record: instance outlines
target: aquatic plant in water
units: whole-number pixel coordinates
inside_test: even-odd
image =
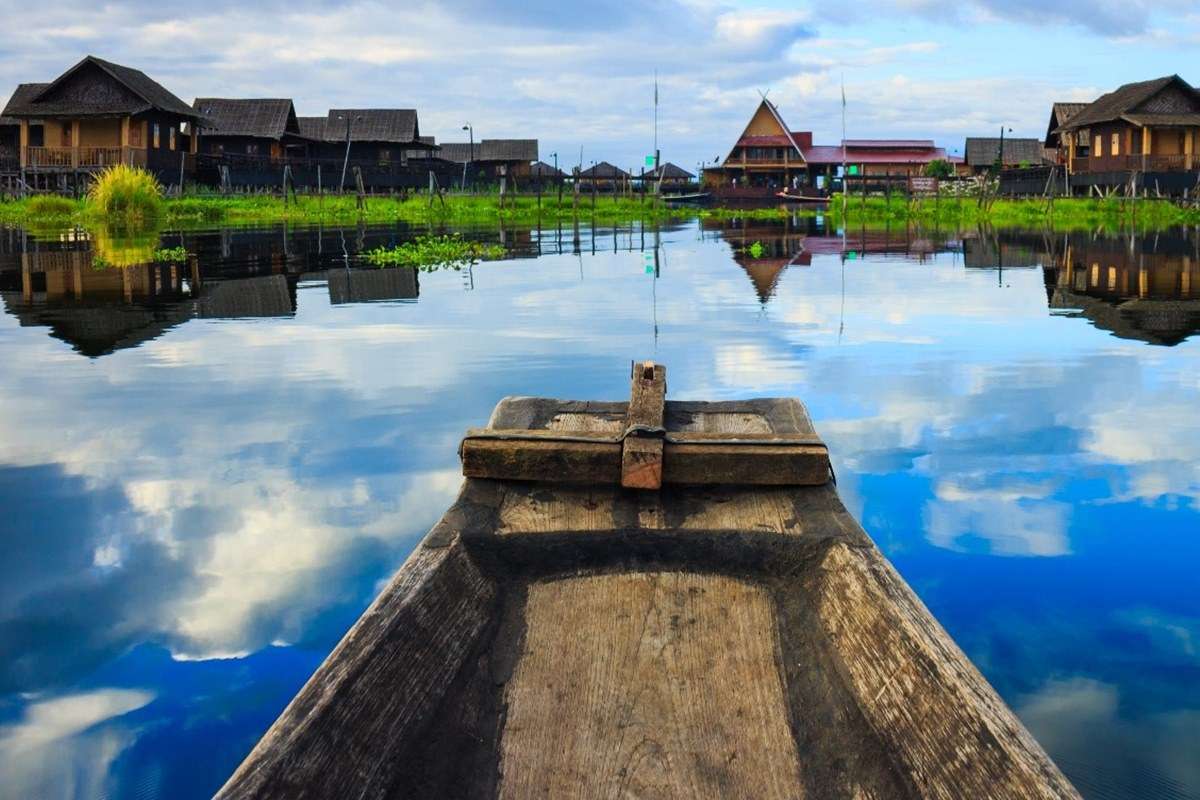
[[[154,176],[141,168],[124,165],[116,165],[103,171],[88,191],[89,212],[110,221],[121,221],[125,223],[139,223],[158,218],[163,213],[163,201],[162,190]]]
[[[154,251],[153,256],[153,260],[159,263],[180,262],[187,259],[188,253],[185,247],[181,246],[170,248],[160,248]]]
[[[404,266],[425,269],[450,268],[457,269],[479,261],[503,258],[506,252],[502,246],[464,240],[459,234],[445,236],[421,236],[412,241],[390,248],[379,247],[364,254],[366,261],[375,266]]]

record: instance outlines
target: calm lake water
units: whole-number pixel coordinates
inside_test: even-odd
[[[665,361],[672,398],[713,400],[778,395],[802,397],[831,447],[843,500],[946,628],[1088,798],[1197,798],[1200,790],[1200,233],[1192,229],[1136,238],[1080,235],[878,232],[823,233],[814,224],[690,223],[662,229],[472,231],[511,247],[511,260],[434,273],[364,268],[356,252],[409,237],[405,228],[231,231],[163,237],[195,254],[185,263],[119,270],[94,267],[88,243],[0,230],[0,793],[23,798],[201,798],[216,790],[450,502],[459,484],[456,441],[506,394],[623,399],[631,358]]]

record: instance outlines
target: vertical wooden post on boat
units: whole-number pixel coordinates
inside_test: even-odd
[[[632,377],[631,396],[626,421],[627,429],[622,451],[621,484],[623,488],[657,490],[662,487],[663,437],[666,386],[664,366],[648,361],[635,364]]]

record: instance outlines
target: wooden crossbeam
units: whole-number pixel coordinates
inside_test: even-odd
[[[817,435],[762,433],[720,433],[701,431],[666,431],[665,426],[665,367],[647,361],[634,365],[628,410],[620,433],[540,429],[470,429],[460,447],[464,476],[471,478],[581,484],[614,485],[641,490],[659,490],[663,484],[696,485],[728,484],[770,486],[822,485],[830,481],[829,451]]]

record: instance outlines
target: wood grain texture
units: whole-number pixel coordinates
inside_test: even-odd
[[[662,429],[664,422],[666,387],[666,368],[648,361],[635,366],[631,384],[631,397],[626,417],[627,428],[642,427],[652,429]],[[623,444],[620,481],[621,486],[628,489],[656,490],[662,487],[664,447],[662,438],[648,438],[642,435],[634,435],[626,438]]]
[[[1075,798],[1079,795],[905,583],[875,549],[863,550],[838,545],[830,548],[819,569],[810,574],[814,605],[839,669],[867,721],[887,747],[899,770],[912,779],[918,797],[945,800],[968,797],[983,800],[1020,800],[1040,798]]]
[[[476,569],[461,546],[445,548],[419,547],[296,696],[217,795],[222,800],[238,798],[384,798],[401,765],[394,759],[417,739],[477,639],[494,619],[497,588]]]
[[[896,800],[947,798],[1079,798],[1072,787],[874,546],[828,484],[808,487],[665,486],[658,492],[472,479],[403,569],[313,677],[223,789],[221,797],[462,797],[797,797]],[[715,435],[763,433],[803,436],[813,431],[804,407],[794,400],[755,400],[742,403],[666,403],[667,426]],[[625,404],[509,398],[492,413],[492,427],[608,431],[623,427]]]
[[[501,743],[500,798],[698,798],[702,797],[799,798],[804,795],[779,672],[774,617],[769,596],[761,587],[724,576],[638,573],[566,579],[531,585],[526,606],[526,639],[518,665],[506,692],[508,715]]]

